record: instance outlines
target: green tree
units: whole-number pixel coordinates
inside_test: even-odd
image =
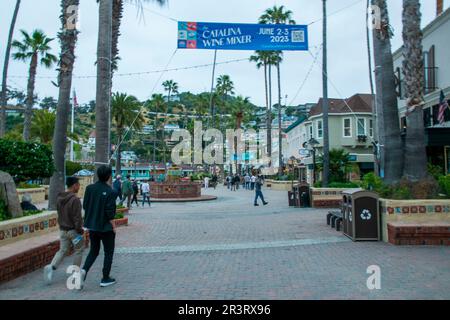
[[[33,119],[31,127],[31,135],[39,139],[41,143],[48,144],[52,141],[54,133],[56,118],[56,113],[51,111],[45,110],[35,110]]]
[[[112,113],[113,125],[114,125],[117,138],[116,161],[116,172],[121,172],[121,158],[122,142],[125,138],[125,132],[127,128],[138,130],[142,129],[145,120],[143,115],[141,112],[141,104],[136,97],[122,93],[114,93],[112,100]]]
[[[343,149],[332,149],[329,154],[330,160],[330,182],[348,182],[347,174],[352,170],[352,166],[349,160],[349,154]],[[323,172],[323,167],[324,159],[323,154],[318,157],[317,164],[317,169],[319,172]]]
[[[7,94],[7,79],[9,66],[10,54],[11,49],[14,30],[21,2],[21,0],[16,0],[16,4],[12,19],[9,30],[8,38],[6,48],[3,71],[2,82],[2,87],[0,95],[0,108],[1,106],[0,115],[0,138],[3,137],[6,132],[6,106],[8,101]]]
[[[58,101],[52,97],[46,97],[41,100],[40,105],[41,108],[47,110],[55,110],[57,109]]]
[[[42,30],[34,30],[30,36],[25,30],[20,30],[23,38],[22,41],[15,40],[12,44],[12,46],[16,51],[13,55],[13,59],[30,63],[29,68],[29,75],[27,89],[27,93],[26,108],[25,112],[23,137],[26,142],[30,139],[30,129],[33,112],[35,81],[38,64],[40,64],[49,69],[57,60],[57,57],[50,53],[51,48],[49,44],[55,39],[46,36]]]
[[[404,176],[411,181],[417,181],[428,176],[427,167],[426,147],[425,138],[425,131],[423,117],[423,109],[424,101],[423,97],[424,79],[424,66],[422,44],[423,35],[421,28],[420,0],[403,0],[403,39],[404,43],[403,48],[403,70],[408,111],[407,114],[407,130],[405,142],[404,165]]]

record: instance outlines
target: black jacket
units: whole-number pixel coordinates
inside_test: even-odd
[[[86,189],[83,202],[83,208],[85,211],[84,226],[89,230],[100,232],[106,232],[114,230],[110,222],[115,217],[116,211],[116,199],[118,195],[116,191],[111,188],[108,184],[99,181],[97,183],[89,185]]]

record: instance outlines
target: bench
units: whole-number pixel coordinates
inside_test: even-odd
[[[406,222],[399,221],[395,222],[391,222],[387,224],[388,232],[388,240],[391,244],[398,245],[443,245],[447,246],[450,245],[450,223],[445,221],[427,222]]]
[[[329,211],[327,215],[327,225],[331,225],[331,228],[336,228],[337,231],[340,231],[342,223],[343,218],[342,213],[341,211]]]

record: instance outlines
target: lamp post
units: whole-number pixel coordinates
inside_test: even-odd
[[[312,138],[307,142],[307,145],[311,148],[308,150],[312,151],[313,159],[313,186],[316,182],[316,165],[315,152],[316,146],[320,144],[316,139]]]

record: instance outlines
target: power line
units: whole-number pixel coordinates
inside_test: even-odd
[[[364,0],[359,0],[355,2],[350,4],[350,5],[344,7],[333,12],[326,16],[328,17],[332,16],[341,12],[358,4],[362,2]],[[324,19],[323,18],[319,18],[321,19],[318,19],[309,23],[308,26],[309,26],[318,22],[320,22]]]

